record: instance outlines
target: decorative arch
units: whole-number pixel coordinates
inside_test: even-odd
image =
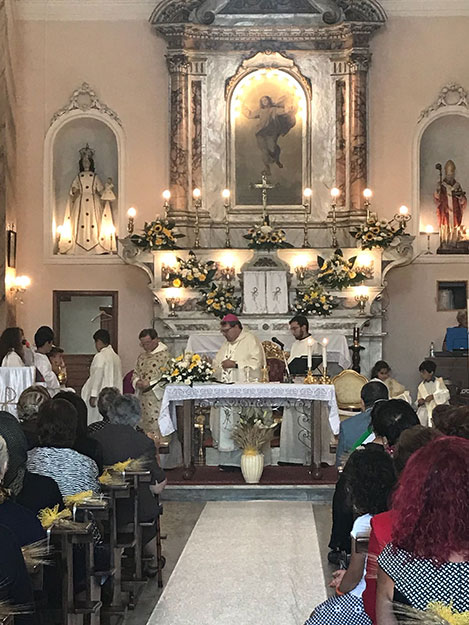
[[[58,208],[56,204],[55,155],[56,143],[67,129],[76,128],[83,122],[83,126],[94,124],[115,140],[117,183],[117,199],[115,204],[116,212],[115,218],[116,236],[125,231],[125,149],[126,139],[122,123],[117,114],[98,99],[95,92],[91,89],[87,83],[83,84],[73,92],[68,103],[54,114],[44,140],[44,256],[46,262],[54,263],[87,264],[121,262],[117,255],[104,255],[74,256],[60,255],[56,253],[57,222]]]
[[[412,233],[417,236],[420,231],[421,205],[421,146],[422,140],[426,132],[436,121],[445,117],[450,117],[458,116],[464,118],[469,122],[469,93],[461,85],[454,83],[449,83],[441,89],[433,103],[421,111],[414,135],[412,150],[412,187],[413,209],[416,214],[416,219],[412,219]]]

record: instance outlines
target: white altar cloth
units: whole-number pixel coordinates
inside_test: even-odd
[[[17,415],[17,406],[18,400],[22,392],[35,383],[36,371],[35,367],[28,367],[0,367],[0,410],[8,412],[16,417]]]
[[[351,357],[346,337],[342,334],[338,333],[314,333],[313,331],[312,335],[315,340],[319,342],[326,337],[329,341],[327,349],[328,355],[328,361],[336,363],[343,369],[348,369],[351,365]],[[223,336],[218,332],[201,332],[190,335],[186,347],[186,351],[209,356],[213,358],[225,340]],[[255,333],[261,341],[267,340],[271,340],[272,336],[276,336],[279,340],[285,344],[285,349],[289,351],[294,340],[290,333],[282,333],[272,331],[268,333]]]
[[[340,426],[340,422],[334,386],[329,385],[286,384],[274,383],[252,383],[248,384],[197,384],[193,386],[170,384],[165,387],[158,423],[161,433],[165,436],[170,434],[177,430],[176,411],[176,405],[181,403],[185,400],[203,400],[213,402],[222,400],[251,399],[264,399],[275,402],[281,405],[290,400],[318,401],[327,402],[329,407],[329,423],[333,434],[338,435]]]

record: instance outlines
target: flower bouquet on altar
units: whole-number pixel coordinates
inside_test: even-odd
[[[142,235],[134,234],[129,238],[136,246],[145,250],[165,250],[178,249],[176,244],[178,239],[186,236],[175,231],[175,221],[165,218],[158,218],[151,222],[145,222]]]
[[[215,379],[212,365],[201,357],[199,354],[194,354],[188,352],[170,360],[161,370],[163,372],[159,383],[163,385],[170,384],[184,384],[190,386],[198,382],[200,383],[213,381]]]
[[[177,288],[182,287],[195,288],[208,285],[215,275],[218,267],[214,261],[199,261],[195,253],[191,249],[187,260],[177,258],[177,264],[174,268],[169,268],[166,279],[172,286]]]
[[[226,314],[233,313],[237,313],[239,310],[241,298],[234,295],[235,291],[234,285],[220,284],[219,285],[212,283],[209,291],[202,291],[202,297],[196,304],[206,313],[215,315],[216,317],[223,318]]]
[[[270,222],[270,218],[267,214],[263,220],[262,224],[256,225],[254,227],[250,228],[247,234],[243,235],[244,238],[249,241],[248,246],[251,249],[265,250],[267,251],[284,248],[292,248],[293,246],[286,241],[286,235],[283,229],[274,227]]]
[[[379,248],[386,249],[391,245],[395,237],[402,235],[405,231],[405,221],[393,226],[392,221],[384,220],[379,220],[376,213],[371,213],[369,217],[365,223],[349,231],[360,243],[362,249],[368,249]]]
[[[348,260],[344,258],[343,253],[341,249],[336,249],[332,257],[326,260],[318,256],[318,262],[319,270],[317,276],[317,280],[320,285],[325,286],[331,289],[339,290],[360,284],[366,279],[366,275],[354,268],[356,257],[352,257]]]
[[[327,290],[317,282],[315,282],[305,287],[296,289],[296,295],[293,306],[296,313],[306,315],[310,314],[324,317],[332,314],[333,309],[337,308],[338,304],[333,296],[329,294]]]

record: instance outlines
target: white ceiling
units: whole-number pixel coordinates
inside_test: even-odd
[[[106,20],[114,21],[131,20],[147,20],[157,3],[157,0],[14,0],[16,7],[17,18],[25,20],[58,20],[62,21],[77,20],[81,21]],[[381,0],[380,4],[385,10],[389,17],[396,16],[441,17],[448,16],[469,16],[469,0]]]

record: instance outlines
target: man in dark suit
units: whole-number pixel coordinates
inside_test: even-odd
[[[362,412],[352,415],[340,424],[339,438],[336,459],[336,466],[344,466],[348,455],[354,448],[360,437],[364,436],[370,426],[372,408],[378,400],[388,400],[388,389],[382,382],[373,381],[364,385],[361,392]],[[348,504],[346,488],[346,481],[343,475],[340,475],[334,492],[332,511],[333,522],[329,546],[331,550],[328,555],[329,562],[338,564],[343,552],[349,555],[351,547],[350,530],[353,523],[353,517],[351,508]]]
[[[356,414],[341,422],[339,433],[338,445],[336,455],[336,467],[344,466],[344,460],[360,437],[367,431],[370,425],[371,417],[371,411],[377,400],[387,400],[389,397],[388,388],[381,382],[375,380],[364,385],[361,392],[362,412]]]

